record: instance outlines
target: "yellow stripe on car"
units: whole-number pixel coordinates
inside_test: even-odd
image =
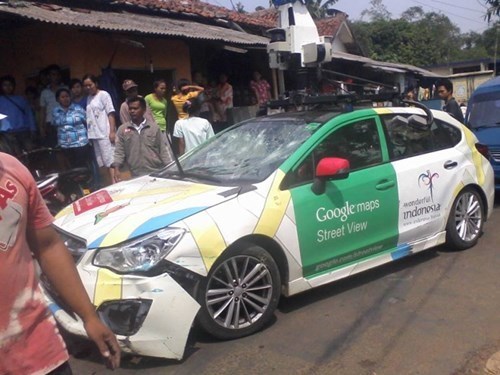
[[[206,268],[208,272],[215,261],[222,252],[227,246],[227,245],[220,231],[212,217],[206,212],[200,212],[200,213],[185,220],[185,222],[189,229],[197,245]]]
[[[472,132],[467,128],[463,126],[466,140],[471,150],[473,161],[476,171],[478,183],[479,185],[483,186],[485,179],[485,175],[483,169],[483,160],[482,156],[476,148],[475,143],[475,138]]]
[[[374,108],[375,112],[380,115],[389,114],[393,113],[395,112],[390,109],[386,108]]]
[[[101,247],[111,246],[129,239],[132,233],[141,225],[152,217],[152,209],[155,208],[160,209],[161,206],[176,201],[180,201],[195,195],[203,193],[210,190],[214,190],[216,188],[205,185],[193,185],[188,188],[184,187],[172,188],[169,192],[175,191],[176,193],[160,201],[154,202],[150,207],[143,210],[142,211],[128,217],[126,221],[121,223],[109,232],[100,244]]]
[[[283,171],[278,170],[275,176],[270,190],[267,196],[263,212],[255,228],[254,233],[258,233],[267,235],[271,237],[274,237],[279,227],[284,216],[291,197],[289,190],[282,191],[278,188],[285,175]]]
[[[109,300],[117,300],[122,298],[122,285],[123,281],[122,277],[105,268],[102,268],[98,270],[94,294],[94,298],[93,302],[95,306],[99,306],[103,302]]]

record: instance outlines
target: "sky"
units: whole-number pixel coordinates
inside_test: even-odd
[[[397,18],[407,9],[414,6],[421,6],[425,12],[439,12],[445,14],[453,23],[459,27],[462,33],[473,31],[481,33],[489,27],[483,17],[486,11],[484,0],[382,0],[385,6],[392,15],[393,18]],[[360,19],[362,11],[370,8],[370,0],[339,0],[333,7],[342,11],[348,14],[351,21]],[[269,0],[232,0],[234,4],[241,2],[244,6],[245,10],[251,12],[258,6],[269,7]],[[204,0],[205,1],[217,5],[232,8],[231,0]]]

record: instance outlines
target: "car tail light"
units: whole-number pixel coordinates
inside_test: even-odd
[[[477,150],[487,159],[489,160],[490,158],[490,154],[488,146],[480,143],[476,143],[475,145]]]
[[[51,193],[55,190],[57,189],[57,185],[55,182],[54,184],[50,184],[46,186],[42,187],[39,189],[42,196],[45,197]]]

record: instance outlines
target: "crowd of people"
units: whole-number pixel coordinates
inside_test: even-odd
[[[67,167],[88,167],[92,169],[96,188],[122,179],[123,175],[120,171],[127,165],[132,176],[138,176],[161,168],[173,160],[174,154],[173,144],[178,145],[175,150],[179,155],[189,151],[214,135],[213,123],[217,130],[223,129],[230,121],[230,114],[233,107],[233,89],[226,74],[220,74],[218,82],[207,83],[201,74],[193,73],[194,83],[187,79],[180,79],[172,90],[173,94],[167,98],[169,87],[164,79],[153,81],[151,92],[143,97],[139,95],[138,85],[131,79],[123,80],[122,87],[125,99],[119,108],[115,108],[111,95],[100,87],[98,78],[90,74],[85,75],[82,79],[72,78],[67,86],[63,81],[60,66],[50,65],[44,71],[41,87],[27,86],[24,96],[16,94],[16,82],[13,76],[7,75],[0,78],[0,112],[3,118],[0,123],[0,150],[16,156],[39,147],[57,147],[61,150]],[[256,72],[249,86],[259,107],[259,114],[264,114],[265,103],[271,98],[270,85]],[[177,121],[170,129],[166,119],[170,101],[175,110]]]

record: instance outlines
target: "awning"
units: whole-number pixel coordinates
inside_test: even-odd
[[[141,14],[109,12],[90,10],[80,10],[59,6],[43,4],[36,5],[31,3],[23,2],[16,7],[12,7],[6,4],[0,4],[0,13],[16,15],[25,18],[46,23],[78,27],[88,29],[119,32],[127,32],[143,34],[177,37],[192,39],[216,41],[245,46],[266,46],[269,42],[268,38],[239,31],[211,25],[204,24],[190,20],[182,20]]]
[[[386,62],[377,61],[363,56],[355,55],[344,52],[334,51],[332,55],[333,59],[339,59],[351,61],[356,61],[363,64],[365,66],[374,69],[378,69],[393,73],[404,73],[411,72],[418,75],[425,77],[434,78],[438,78],[442,77],[442,76],[421,68],[412,65]]]

